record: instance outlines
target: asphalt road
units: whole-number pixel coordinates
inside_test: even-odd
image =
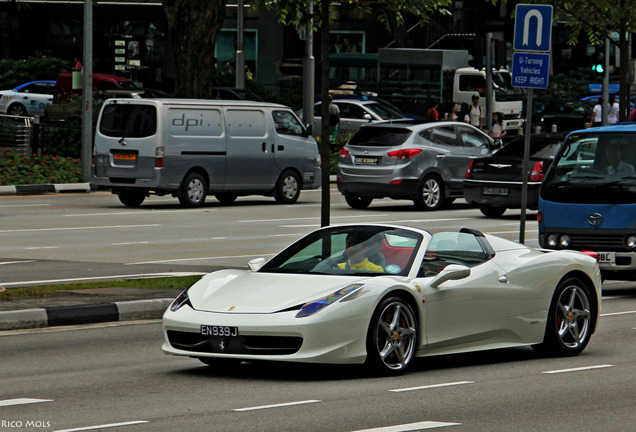
[[[160,350],[162,338],[159,321],[6,332],[0,332],[0,431],[42,430],[53,431],[106,430],[138,432],[212,431],[295,431],[310,432],[357,431],[376,428],[384,432],[435,429],[466,431],[633,431],[636,419],[636,294],[604,298],[600,328],[583,354],[573,358],[541,358],[526,348],[418,359],[412,371],[400,377],[384,378],[369,376],[359,367],[292,365],[280,363],[245,363],[233,370],[213,370],[194,359],[166,356]]]
[[[197,209],[182,209],[172,197],[151,197],[138,209],[123,207],[116,196],[106,193],[0,197],[0,284],[7,287],[111,276],[190,272],[207,272],[224,267],[246,267],[249,260],[259,256],[270,257],[298,238],[320,226],[321,191],[303,191],[298,203],[291,205],[279,205],[270,197],[241,197],[233,205],[222,205],[210,196],[204,207]],[[460,199],[448,210],[433,212],[416,211],[411,201],[377,200],[366,210],[353,210],[346,203],[333,185],[331,191],[331,223],[384,222],[415,226],[433,231],[454,230],[466,226],[515,240],[519,240],[519,210],[510,210],[500,219],[489,219]],[[525,235],[527,245],[537,246],[536,212],[529,212]]]

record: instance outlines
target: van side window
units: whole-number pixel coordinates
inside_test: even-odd
[[[157,116],[155,106],[149,105],[137,105],[109,104],[104,108],[100,124],[100,132],[104,135],[114,137],[139,138],[151,136],[155,134],[157,129]]]
[[[301,136],[303,132],[303,129],[301,124],[295,116],[291,112],[287,111],[273,111],[272,114],[276,131],[280,134],[287,135]]]

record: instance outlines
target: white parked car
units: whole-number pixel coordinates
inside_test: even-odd
[[[586,347],[597,326],[601,299],[601,282],[597,260],[581,252],[539,250],[470,229],[432,234],[423,230],[401,226],[368,224],[326,227],[312,232],[267,261],[261,257],[250,261],[251,270],[229,269],[208,274],[180,295],[163,315],[163,326],[165,338],[162,349],[169,354],[194,357],[211,366],[220,366],[255,360],[347,364],[364,363],[386,374],[402,373],[416,357],[529,345],[542,352],[566,356],[576,355]]]
[[[33,81],[21,85],[11,90],[0,91],[0,113],[5,114],[19,116],[33,116],[37,115],[41,116],[45,116],[45,107],[53,102],[53,92],[56,81]]]

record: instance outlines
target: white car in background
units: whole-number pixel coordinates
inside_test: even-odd
[[[601,281],[597,259],[581,252],[540,250],[471,229],[433,234],[421,229],[391,225],[361,224],[325,227],[308,234],[266,262],[262,257],[249,262],[251,270],[227,269],[208,274],[180,295],[163,315],[164,342],[162,349],[168,354],[197,358],[207,365],[221,367],[257,360],[341,364],[365,364],[384,374],[399,374],[411,365],[415,357],[532,345],[538,351],[553,355],[572,356],[584,350],[597,326],[601,302]]]
[[[5,114],[17,116],[36,116],[34,115],[44,116],[46,106],[51,104],[53,100],[53,92],[56,81],[45,81],[34,81],[23,84],[11,90],[0,91],[0,114]]]

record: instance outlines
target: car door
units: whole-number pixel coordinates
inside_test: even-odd
[[[419,133],[419,139],[423,140],[424,145],[430,146],[435,152],[436,167],[441,174],[446,185],[452,190],[461,189],[467,164],[467,155],[457,136],[456,130],[453,125],[446,124],[425,129]]]
[[[492,258],[493,253],[486,251],[473,234],[452,232],[441,232],[435,234],[429,243],[417,283],[421,286],[427,285],[445,267],[452,264],[467,265],[471,271],[469,276],[463,279],[447,281],[436,287],[430,287],[425,295],[426,313],[426,332],[429,349],[446,349],[453,346],[489,344],[497,340],[504,340],[509,336],[505,330],[511,299],[515,290],[506,282],[504,270],[496,264]]]
[[[35,115],[44,116],[46,106],[52,103],[53,97],[53,92],[54,84],[50,83],[31,83],[23,88],[20,92],[19,99],[26,107],[29,115],[33,116]]]
[[[333,103],[337,105],[340,111],[340,126],[338,132],[338,136],[349,137],[358,131],[361,126],[379,120],[376,116],[359,104],[338,100]]]

